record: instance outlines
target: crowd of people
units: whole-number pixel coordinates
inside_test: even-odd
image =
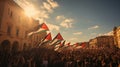
[[[82,49],[70,51],[71,50],[66,50],[59,52],[55,51],[51,49],[48,49],[40,47],[38,48],[32,48],[34,49],[24,51],[11,53],[8,51],[0,51],[0,67],[119,67],[120,61],[120,49],[114,48],[115,49],[107,48],[90,49]]]

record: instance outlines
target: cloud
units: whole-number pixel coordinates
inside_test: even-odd
[[[96,29],[100,27],[97,25],[94,26],[87,29]]]
[[[50,18],[48,13],[47,12],[43,10],[44,11],[39,12],[38,16],[37,17],[42,19],[46,19]]]
[[[48,0],[46,1],[50,4],[52,8],[56,8],[59,7],[59,4],[56,2],[52,0]]]
[[[71,28],[74,20],[73,18],[67,18],[63,15],[58,15],[60,16],[56,16],[55,20],[56,18],[57,22],[60,22],[60,26],[67,28]]]
[[[45,2],[43,2],[43,7],[49,12],[53,12],[51,5]]]
[[[58,16],[57,15],[56,20],[64,20],[65,18],[65,16]]]
[[[48,26],[51,31],[54,30],[59,31],[60,29],[60,27],[56,25],[48,23],[47,24]]]
[[[102,34],[98,34],[98,36],[112,36],[113,35],[113,31],[110,31],[110,32]]]
[[[56,1],[51,0],[47,0],[47,2],[43,2],[43,4],[42,8],[47,10],[47,12],[52,13],[54,11],[52,10],[56,8],[60,6],[59,5]]]
[[[81,35],[83,33],[81,32],[76,32],[72,34],[76,35]]]
[[[48,27],[50,30],[51,31],[55,30],[58,31],[60,30],[60,27],[56,25],[52,24],[51,24],[45,20],[40,18],[35,19],[38,20],[39,20],[39,24],[46,23]]]
[[[79,38],[71,38],[68,40],[72,41],[73,40],[77,40]]]
[[[18,4],[26,11],[27,11],[28,14],[30,12],[35,15],[31,17],[35,18],[39,18],[42,19],[40,18],[45,19],[51,18],[48,16],[52,13],[53,13],[55,8],[59,7],[59,5],[56,1],[52,0],[45,0],[47,1],[43,0],[42,1],[36,0],[35,1],[29,0],[13,0]]]
[[[52,24],[46,22],[46,20],[50,18],[50,14],[52,14],[53,13],[55,8],[59,7],[59,5],[56,1],[52,0],[33,0],[35,1],[31,0],[13,0],[18,4],[29,14],[29,11],[31,13],[35,13],[33,17],[32,15],[33,18],[39,20],[39,24],[44,23],[46,23],[50,30],[51,31],[55,30],[58,31],[60,30],[60,27],[56,25]]]
[[[67,28],[71,28],[73,23],[73,19],[69,18],[70,19],[66,19],[60,23],[61,26]]]

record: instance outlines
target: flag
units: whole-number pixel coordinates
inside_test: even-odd
[[[70,42],[66,44],[66,46],[70,46]]]
[[[49,33],[41,42],[39,45],[39,46],[48,42],[52,40],[51,33]]]
[[[82,48],[83,48],[87,45],[85,43],[81,43]]]
[[[41,25],[41,28],[45,30],[49,30],[48,26],[44,23]]]
[[[28,36],[32,36],[30,35],[38,33],[40,34],[40,33],[48,31],[49,29],[45,23],[44,23],[40,25],[34,30],[29,33],[28,32]],[[37,30],[36,31],[36,29],[37,29]]]
[[[51,33],[49,33],[44,39],[44,41],[51,41],[52,40]]]
[[[61,41],[57,44],[59,45],[55,45],[60,48],[64,46],[65,42],[65,40]]]
[[[76,43],[72,46],[75,47],[79,46],[79,43]]]
[[[63,39],[63,38],[59,32],[52,41],[50,45],[54,45],[59,44],[59,41],[60,43]]]
[[[63,40],[63,38],[59,32],[53,40],[58,39],[59,40]]]
[[[64,46],[65,42],[65,40],[60,42],[59,43],[59,44],[55,46],[55,51],[59,50]]]
[[[39,31],[39,33],[43,31],[48,31],[49,30],[48,26],[44,23],[40,25],[42,26],[36,31],[33,33],[38,33]]]
[[[60,41],[56,46],[55,44],[55,48],[59,48],[62,43]]]
[[[64,46],[65,43],[65,39],[62,44],[61,42],[60,44],[60,48]]]

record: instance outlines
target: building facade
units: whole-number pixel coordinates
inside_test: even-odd
[[[94,39],[90,39],[89,42],[89,47],[92,48],[96,48],[97,46],[97,39],[96,38]]]
[[[39,21],[37,21],[25,15],[25,13],[23,9],[17,4],[12,0],[0,0],[0,50],[11,51],[20,51],[24,49],[26,49],[26,47],[30,47],[33,46],[31,47],[35,46],[33,44],[34,40],[33,42],[33,37],[31,38],[29,38],[27,34],[29,33],[28,31],[39,25]],[[46,32],[42,33],[45,35],[40,34],[38,35],[39,34],[34,34],[34,39],[38,41],[39,40],[41,40],[37,37],[40,36],[38,37],[42,36],[42,37],[46,36]]]
[[[93,39],[91,39],[89,43],[90,47],[99,47],[97,48],[101,47],[105,47],[112,48],[114,45],[114,37],[112,36],[99,36]]]
[[[98,37],[97,38],[97,46],[100,47],[105,47],[112,48],[114,45],[114,37],[112,36],[100,36]]]
[[[116,27],[115,26],[113,30],[114,32],[114,38],[115,44],[119,49],[120,47],[120,26]]]

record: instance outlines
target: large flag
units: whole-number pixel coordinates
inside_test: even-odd
[[[41,26],[42,29],[49,30],[48,26],[47,26],[44,22]]]
[[[51,33],[49,33],[41,42],[39,45],[39,46],[46,43],[51,41],[52,40]]]
[[[40,28],[36,31],[33,33],[39,33],[45,30],[46,31],[50,30],[49,29],[45,23],[43,23],[42,25],[41,23],[41,28]]]
[[[52,41],[50,45],[56,45],[60,43],[63,39],[63,38],[59,32]]]
[[[28,32],[28,36],[30,36],[34,34],[39,33],[40,34],[41,33],[49,30],[48,26],[44,23],[40,25],[38,26],[40,27],[36,28],[38,30],[31,31],[29,34]]]
[[[63,38],[60,33],[58,33],[53,40],[58,39],[59,40],[63,40]]]
[[[44,42],[49,41],[53,40],[52,39],[51,34],[50,32],[43,40]]]

